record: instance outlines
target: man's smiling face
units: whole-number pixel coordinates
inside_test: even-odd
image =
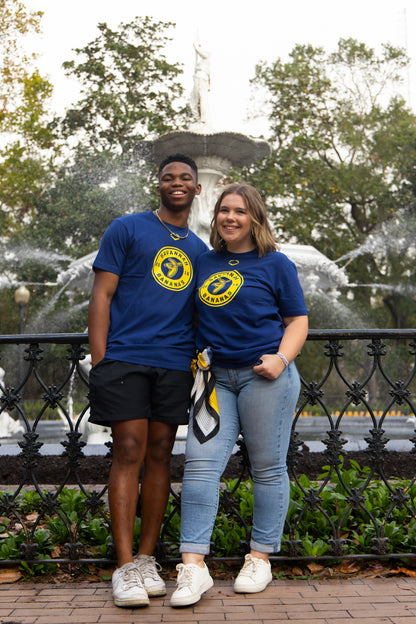
[[[157,188],[157,193],[160,197],[162,206],[169,211],[177,213],[189,209],[192,204],[195,195],[200,193],[200,185],[198,184],[194,170],[188,164],[181,162],[171,162],[165,166],[160,173],[159,184]]]

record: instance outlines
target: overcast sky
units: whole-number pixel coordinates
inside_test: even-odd
[[[205,3],[197,0],[170,1],[164,0],[72,0],[68,3],[61,0],[22,0],[28,8],[43,11],[43,35],[36,40],[40,58],[38,64],[43,74],[48,74],[55,87],[54,107],[61,113],[64,107],[76,99],[76,87],[63,75],[62,62],[73,58],[72,48],[82,47],[97,36],[96,24],[104,21],[114,28],[121,22],[128,22],[138,15],[148,15],[159,20],[176,22],[176,28],[171,31],[174,40],[168,52],[168,60],[184,63],[183,85],[188,93],[191,89],[195,58],[193,43],[197,39],[210,54],[211,78],[211,90],[209,99],[214,130],[234,130],[251,134],[259,134],[261,125],[246,120],[246,113],[249,100],[249,81],[253,76],[256,63],[261,60],[272,61],[279,57],[285,60],[295,44],[311,43],[332,51],[341,37],[353,37],[379,50],[381,43],[389,43],[406,48],[412,60],[410,70],[406,73],[403,94],[416,109],[416,8],[407,0],[401,3],[396,0],[313,0],[256,0],[250,4],[239,0],[210,0]]]

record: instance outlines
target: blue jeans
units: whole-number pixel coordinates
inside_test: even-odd
[[[237,369],[212,368],[216,378],[216,388],[220,417],[220,429],[217,435],[201,445],[193,434],[192,417],[189,425],[186,449],[186,456],[181,501],[181,537],[180,552],[209,554],[211,536],[218,508],[220,480],[241,430],[245,440],[250,460],[253,483],[253,522],[250,546],[254,550],[265,553],[278,553],[289,503],[289,480],[287,472],[286,459],[290,438],[291,426],[300,390],[300,378],[293,361],[276,380],[269,380],[253,372],[252,367]]]

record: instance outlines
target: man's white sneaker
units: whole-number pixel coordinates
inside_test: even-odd
[[[149,599],[146,591],[143,585],[141,576],[139,571],[134,563],[127,563],[114,571],[112,578],[112,583],[114,604],[120,607],[141,606],[145,606],[149,604]]]
[[[213,586],[213,580],[210,575],[207,567],[204,562],[204,568],[194,564],[178,564],[176,568],[178,572],[177,583],[177,588],[173,593],[170,600],[170,605],[173,607],[187,606],[195,603],[199,601],[203,593]]]
[[[263,591],[272,580],[273,579],[270,562],[267,562],[262,559],[252,557],[250,553],[245,556],[245,562],[234,583],[234,591],[238,593],[254,593]]]
[[[134,558],[134,562],[140,572],[143,582],[144,587],[146,590],[149,597],[164,596],[166,593],[166,587],[165,583],[158,573],[162,569],[160,565],[156,560],[154,556],[142,555],[136,555]]]

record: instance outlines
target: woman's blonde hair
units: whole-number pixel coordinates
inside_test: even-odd
[[[265,206],[258,192],[253,186],[243,183],[233,183],[226,187],[219,196],[215,205],[213,218],[211,224],[210,242],[215,252],[223,251],[226,247],[224,241],[220,236],[217,229],[216,220],[220,207],[224,199],[227,195],[234,194],[240,195],[244,200],[252,223],[252,239],[258,250],[260,257],[270,251],[275,251],[277,247],[274,235],[268,220]]]

